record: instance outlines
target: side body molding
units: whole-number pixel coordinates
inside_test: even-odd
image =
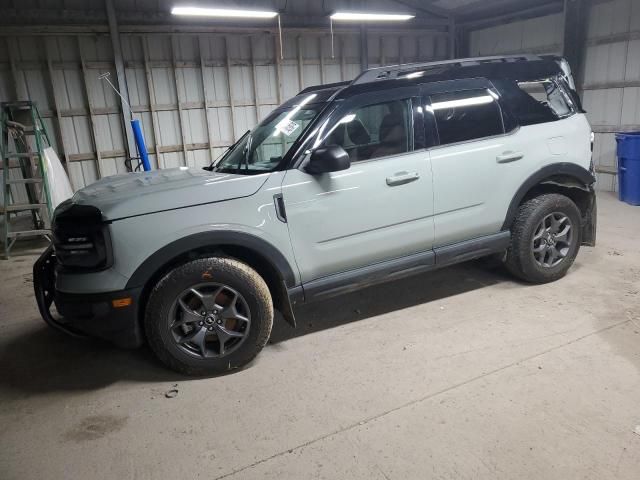
[[[254,235],[241,232],[229,231],[212,231],[194,234],[177,240],[166,245],[146,259],[136,270],[128,281],[126,288],[141,287],[161,269],[175,258],[195,250],[219,246],[233,246],[247,248],[257,253],[271,264],[279,273],[288,288],[295,286],[295,277],[294,272],[286,258],[278,249],[268,242]]]
[[[535,186],[542,183],[552,183],[580,189],[588,192],[592,192],[592,186],[595,181],[594,176],[587,169],[575,164],[562,162],[545,166],[533,174],[519,187],[510,203],[504,222],[502,226],[502,230],[508,230],[510,227],[517,213],[519,205],[527,193]],[[555,180],[561,178],[571,177],[573,181],[569,182]]]

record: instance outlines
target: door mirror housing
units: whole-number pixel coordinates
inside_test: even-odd
[[[341,146],[331,145],[332,146],[321,147],[314,150],[307,164],[305,165],[304,170],[311,175],[315,175],[337,171],[345,170],[350,167],[350,159],[349,155]]]

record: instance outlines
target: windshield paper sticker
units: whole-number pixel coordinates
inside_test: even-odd
[[[288,136],[290,136],[293,132],[299,128],[299,124],[293,121],[289,121],[283,124],[279,124],[276,126],[277,130],[278,130]]]

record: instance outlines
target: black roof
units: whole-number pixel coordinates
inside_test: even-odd
[[[355,94],[404,86],[418,85],[440,81],[484,78],[489,79],[511,79],[520,81],[535,80],[561,74],[562,70],[558,62],[561,57],[529,55],[512,55],[449,60],[436,62],[416,63],[381,67],[370,69],[362,73],[352,81],[313,86],[303,90],[295,97],[288,101],[285,105],[295,105],[301,96],[316,92],[317,96],[312,103],[319,103],[334,99],[343,99]]]

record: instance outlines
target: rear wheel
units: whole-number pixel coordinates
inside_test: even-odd
[[[230,258],[210,257],[195,260],[177,267],[165,275],[151,292],[145,316],[145,327],[150,345],[160,360],[173,369],[182,373],[196,375],[218,373],[244,366],[256,356],[268,341],[273,323],[273,307],[268,287],[258,273],[242,262]]]
[[[524,280],[535,283],[544,283],[556,280],[564,276],[575,260],[581,243],[580,211],[573,201],[567,197],[559,194],[544,194],[524,202],[520,207],[512,228],[511,244],[507,253],[506,266],[513,274]]]

